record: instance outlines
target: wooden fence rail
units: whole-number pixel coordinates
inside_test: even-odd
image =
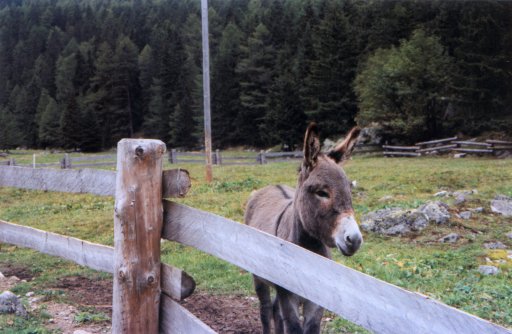
[[[212,155],[213,164],[218,165],[257,165],[275,162],[281,162],[297,160],[297,161],[303,158],[303,151],[281,152],[267,152],[263,151],[257,152],[251,152],[243,156],[234,156],[223,154],[221,150],[216,150]],[[169,153],[168,161],[172,164],[183,163],[204,163],[205,159],[205,152],[182,152],[172,149]],[[357,145],[354,150],[354,154],[369,154],[377,152],[381,152],[382,148],[378,145]]]
[[[416,143],[414,146],[402,146],[382,145],[384,156],[401,156],[418,157],[427,154],[431,154],[437,152],[450,152],[459,153],[459,156],[463,156],[466,154],[489,154],[498,153],[505,150],[512,151],[512,142],[497,140],[486,140],[486,142],[478,142],[474,140],[458,140],[458,137],[452,137],[448,138]]]
[[[493,333],[512,333],[510,330],[443,304],[428,297],[399,288],[317,255],[288,242],[247,226],[216,215],[161,199],[171,193],[183,197],[191,182],[180,181],[177,185],[173,185],[178,178],[188,179],[188,173],[182,174],[182,170],[162,172],[162,196],[154,199],[163,205],[163,238],[193,247],[223,259],[317,303],[343,317],[376,333],[466,333],[470,334]],[[20,187],[30,189],[51,190],[111,195],[117,184],[116,173],[105,171],[33,169],[28,168],[0,166],[0,186]],[[112,258],[111,248],[28,228],[2,223],[0,227],[0,242],[19,242],[54,255],[69,253],[70,259],[85,265],[97,262],[99,270],[112,270],[111,262],[96,258]],[[162,280],[160,285],[163,291],[160,297],[160,331],[164,333],[213,333],[213,331],[168,297],[182,292],[168,292],[164,282],[169,277],[174,281],[178,275],[181,281],[171,284],[181,290],[187,280],[179,269],[163,266],[160,272]],[[36,235],[39,241],[25,241],[25,235]],[[47,240],[47,246],[39,246]],[[136,154],[130,155],[136,161]]]

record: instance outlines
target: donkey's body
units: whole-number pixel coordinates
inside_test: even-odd
[[[330,247],[337,247],[345,255],[350,256],[358,249],[362,242],[360,231],[354,219],[351,198],[350,184],[339,164],[348,157],[360,130],[356,129],[351,131],[346,140],[327,155],[320,154],[320,147],[315,125],[311,125],[307,130],[304,147],[304,161],[302,165],[296,190],[287,186],[268,186],[252,194],[248,202],[245,217],[246,224],[296,244],[320,255],[330,258]],[[297,296],[284,289],[254,275],[255,288],[260,302],[260,314],[264,333],[270,333],[273,318],[275,333],[319,333],[323,309],[315,304]],[[276,297],[273,303],[270,299],[270,286],[276,287]],[[299,307],[303,303],[303,323],[300,322]]]

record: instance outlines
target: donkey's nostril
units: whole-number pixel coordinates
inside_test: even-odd
[[[347,244],[347,246],[351,246],[352,244],[352,240],[350,236],[351,235],[346,235],[345,240]]]

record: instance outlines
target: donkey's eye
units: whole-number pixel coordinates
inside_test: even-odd
[[[330,197],[328,192],[321,190],[317,191],[316,190],[316,195],[319,197],[324,198],[328,198]]]

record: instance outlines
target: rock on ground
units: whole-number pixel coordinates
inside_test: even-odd
[[[478,269],[479,272],[484,275],[494,275],[498,274],[500,270],[496,267],[494,266],[484,265],[480,265]]]
[[[512,198],[509,197],[504,195],[499,195],[495,197],[495,199],[491,201],[491,211],[502,215],[506,217],[512,217]]]
[[[24,307],[18,297],[13,293],[9,291],[4,291],[0,296],[0,313],[15,313],[16,315],[26,317],[27,313]]]
[[[387,235],[404,235],[408,233],[420,231],[427,227],[429,219],[426,214],[417,210],[406,210],[398,208],[388,208],[369,213],[363,216],[361,226],[364,230]]]
[[[430,202],[423,205],[418,208],[418,212],[419,211],[425,214],[428,218],[429,222],[439,224],[443,224],[448,223],[450,218],[450,214],[448,211],[448,207],[445,203],[437,201],[438,202]]]
[[[484,248],[489,249],[507,249],[507,246],[501,242],[497,241],[499,242],[496,242],[484,243]]]
[[[472,212],[470,211],[462,211],[464,212],[460,212],[459,215],[460,218],[466,220],[470,219],[472,215]]]
[[[439,239],[439,242],[446,243],[455,243],[460,237],[460,235],[456,233],[451,233]]]

